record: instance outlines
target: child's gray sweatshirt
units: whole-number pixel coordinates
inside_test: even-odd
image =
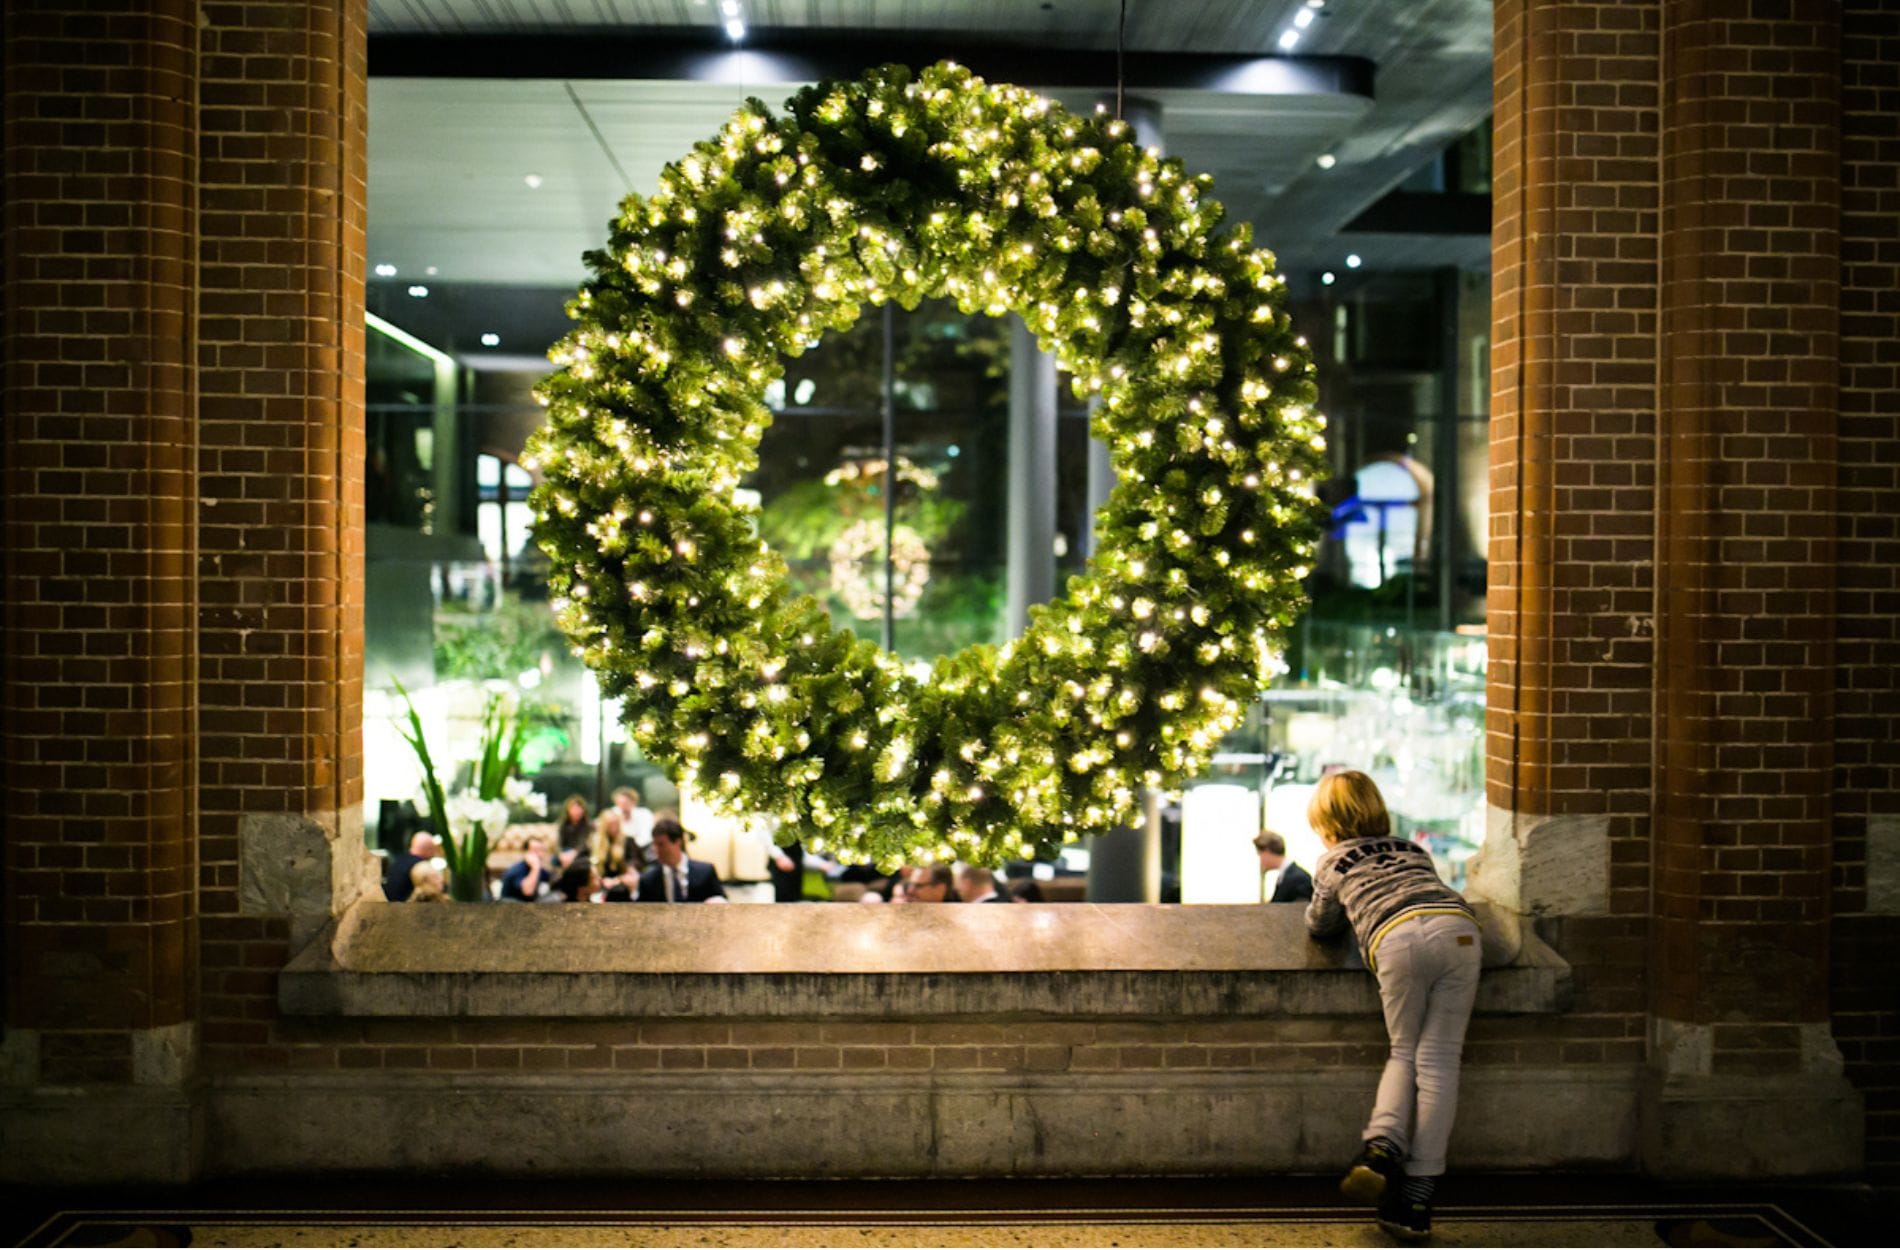
[[[1367,966],[1375,969],[1378,941],[1388,927],[1406,915],[1418,912],[1455,912],[1476,918],[1467,900],[1441,882],[1427,849],[1415,842],[1391,837],[1368,837],[1343,841],[1323,852],[1313,871],[1314,893],[1305,915],[1307,927],[1315,937],[1331,937],[1349,922]]]

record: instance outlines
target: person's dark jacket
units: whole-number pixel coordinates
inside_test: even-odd
[[[768,857],[767,867],[774,892],[774,901],[781,903],[794,903],[803,901],[804,877],[804,851],[801,843],[794,842],[786,846],[772,848],[774,854]],[[788,869],[780,869],[776,860],[776,854],[781,854],[791,861],[792,867]]]
[[[1296,903],[1310,900],[1314,892],[1313,879],[1307,871],[1294,862],[1288,860],[1283,862],[1273,894],[1269,901],[1273,903]]]
[[[714,897],[725,897],[725,892],[714,867],[709,863],[688,859],[686,863],[687,871],[687,895],[683,902],[700,903]],[[668,901],[663,873],[668,870],[656,863],[641,874],[636,901],[642,903],[664,903]]]
[[[550,884],[553,879],[553,873],[549,865],[544,863],[541,867],[534,895],[527,894],[525,887],[527,878],[531,871],[531,866],[525,858],[508,868],[502,877],[500,885],[500,897],[505,901],[533,902],[541,892],[541,887]]]
[[[410,873],[417,863],[424,862],[424,858],[405,851],[389,856],[383,881],[383,889],[387,900],[393,902],[407,902],[415,889]]]

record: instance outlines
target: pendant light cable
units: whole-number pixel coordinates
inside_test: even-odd
[[[1127,0],[1120,0],[1118,18],[1116,56],[1117,81],[1116,86],[1116,117],[1118,121],[1124,118],[1124,47]]]

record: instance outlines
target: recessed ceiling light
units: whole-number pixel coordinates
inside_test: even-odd
[[[374,268],[375,275],[381,277],[394,277],[397,273],[397,267],[389,263],[379,263]]]
[[[722,0],[721,7],[723,13],[728,17],[735,18],[740,16],[741,9],[738,0]]]
[[[1331,170],[1337,163],[1335,154],[1329,153],[1323,153],[1317,157],[1316,162],[1319,167],[1323,170]]]
[[[743,41],[746,33],[746,28],[742,20],[735,17],[728,19],[725,23],[725,30],[731,40],[735,42]]]
[[[543,183],[543,178],[538,174],[531,173],[524,177],[524,183],[530,189],[539,189]]]
[[[1328,286],[1333,285],[1336,281],[1336,274],[1332,271],[1324,271],[1321,275],[1321,280],[1322,284]]]
[[[1283,50],[1291,51],[1299,41],[1300,36],[1298,31],[1290,29],[1281,34],[1278,41],[1278,46]]]
[[[1324,7],[1326,0],[1306,0],[1306,8],[1317,10]]]
[[[485,332],[480,337],[481,344],[486,347],[496,347],[500,345],[500,337],[497,333],[491,332]]]
[[[1294,19],[1294,25],[1298,28],[1303,30],[1312,24],[1315,18],[1315,11],[1310,8],[1304,8],[1296,12]]]
[[[417,284],[408,287],[408,294],[413,297],[420,298],[428,297],[429,291],[428,286]]]
[[[1356,253],[1346,256],[1346,264],[1348,268],[1355,269],[1359,268],[1362,264],[1362,258]]]
[[[437,266],[428,266],[425,271],[426,276],[436,276],[438,272]]]

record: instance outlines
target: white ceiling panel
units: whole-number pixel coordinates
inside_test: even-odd
[[[399,280],[539,286],[576,284],[583,275],[582,252],[603,244],[616,206],[629,189],[650,193],[663,167],[715,132],[749,93],[776,101],[794,90],[673,82],[424,79],[376,78],[371,82],[370,263],[397,265]],[[1176,91],[1157,93],[1168,150],[1197,172],[1209,172],[1232,220],[1254,220],[1258,237],[1272,246],[1270,223],[1259,220],[1274,197],[1354,124],[1369,102],[1354,96],[1248,97]],[[1093,98],[1069,96],[1064,102],[1087,109]],[[525,184],[529,174],[542,180],[538,189]]]

